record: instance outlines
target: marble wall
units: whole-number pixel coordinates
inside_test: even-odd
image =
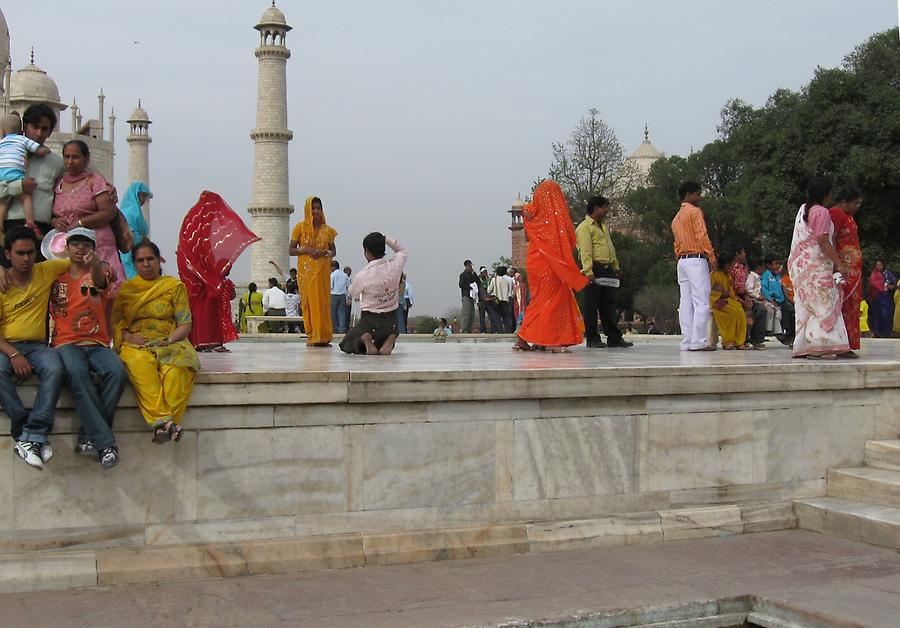
[[[682,394],[584,396],[584,387],[578,395],[502,398],[528,385],[522,381],[481,401],[394,401],[388,404],[366,400],[322,403],[314,391],[320,386],[327,401],[340,398],[340,385],[351,399],[345,381],[302,382],[297,393],[287,394],[291,382],[261,384],[273,388],[264,403],[248,404],[245,384],[200,383],[181,443],[156,446],[136,412],[129,392],[117,422],[123,462],[109,472],[72,453],[77,423],[65,398],[53,439],[56,456],[41,473],[15,460],[8,437],[0,443],[0,536],[0,553],[64,547],[132,547],[186,543],[210,543],[329,534],[372,533],[627,515],[715,505],[733,505],[823,495],[827,468],[862,464],[865,440],[900,434],[900,391],[893,388],[816,389],[807,381],[795,391],[710,393],[704,388]]]

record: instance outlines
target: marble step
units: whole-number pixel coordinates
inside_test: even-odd
[[[900,471],[868,467],[848,468],[829,469],[827,480],[827,496],[879,505],[894,506],[900,506]]]
[[[872,504],[832,497],[819,497],[794,501],[794,508],[800,528],[825,534],[895,549],[900,549],[900,508]]]
[[[867,441],[865,447],[865,463],[869,466],[884,469],[895,470],[900,471],[900,439],[893,440],[877,440]]]

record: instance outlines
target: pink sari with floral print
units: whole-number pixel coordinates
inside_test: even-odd
[[[796,218],[790,255],[788,261],[790,276],[795,289],[796,333],[793,351],[795,357],[843,353],[850,350],[847,333],[842,314],[842,293],[835,284],[833,263],[822,251],[817,240],[821,235],[833,236],[834,227],[828,210],[819,204],[809,210],[808,221],[804,220],[804,205],[800,208]]]

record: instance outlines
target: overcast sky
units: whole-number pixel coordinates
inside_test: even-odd
[[[508,209],[518,193],[527,194],[534,179],[547,174],[552,142],[564,140],[588,109],[595,106],[629,152],[641,143],[644,123],[649,123],[653,144],[667,154],[684,154],[714,139],[722,105],[734,96],[759,105],[778,87],[796,89],[809,81],[816,66],[832,67],[871,34],[897,25],[898,0],[760,0],[737,2],[714,0],[404,0],[308,2],[281,0],[277,3],[294,29],[288,36],[288,116],[295,138],[290,145],[292,224],[302,219],[303,198],[313,194],[323,197],[328,222],[338,230],[338,260],[357,269],[363,265],[361,238],[375,229],[400,239],[410,250],[407,273],[418,298],[413,313],[441,314],[458,303],[457,276],[466,257],[486,266],[510,251]],[[126,120],[140,97],[151,118],[152,231],[175,273],[174,250],[182,216],[205,188],[218,192],[252,224],[245,208],[250,202],[253,148],[249,133],[255,122],[257,22],[268,1],[160,0],[140,4],[110,0],[91,0],[90,5],[53,0],[40,6],[17,0],[2,7],[10,28],[13,68],[23,67],[34,45],[37,63],[57,82],[64,102],[76,97],[86,117],[96,117],[96,94],[101,84],[118,117],[116,185],[127,187]],[[247,280],[250,254],[246,252],[232,275],[239,283]],[[70,116],[63,114],[63,130],[68,131]]]

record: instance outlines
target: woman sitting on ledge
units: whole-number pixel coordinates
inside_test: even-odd
[[[188,340],[192,325],[187,293],[184,284],[175,278],[161,275],[160,252],[156,244],[146,240],[133,248],[132,255],[138,275],[122,285],[112,312],[115,345],[126,368],[143,418],[154,429],[153,442],[178,441],[182,435],[181,420],[186,410],[196,374],[200,366],[196,352]]]

